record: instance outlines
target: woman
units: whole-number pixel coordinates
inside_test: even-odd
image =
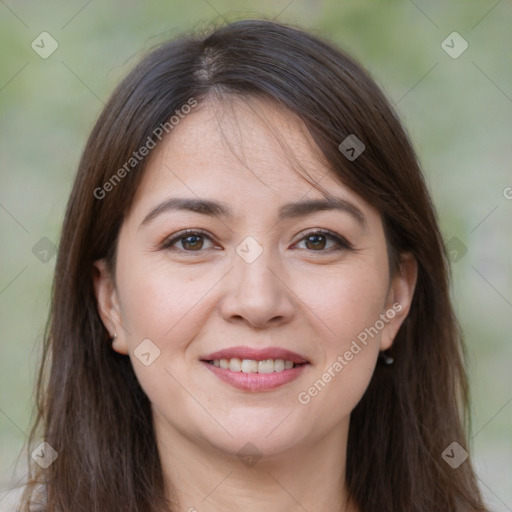
[[[57,261],[52,310],[39,382],[39,417],[33,429],[33,475],[24,497],[47,511],[156,511],[303,510],[325,512],[485,511],[470,461],[466,460],[464,422],[468,401],[462,342],[450,302],[447,262],[435,214],[412,147],[385,97],[365,71],[342,51],[301,30],[267,21],[242,21],[225,26],[204,37],[189,37],[162,45],[147,56],[116,89],[97,122],[85,148],[67,210]]]

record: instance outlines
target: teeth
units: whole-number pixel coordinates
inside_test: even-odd
[[[238,358],[231,358],[229,362],[229,370],[236,372],[240,372],[241,370],[241,363],[242,361]]]
[[[285,361],[282,359],[276,359],[274,362],[274,371],[279,372],[284,370],[285,368]],[[292,368],[293,366],[293,361],[292,363]]]
[[[268,360],[263,360],[258,362],[258,373],[273,373],[274,371],[274,360],[270,359],[266,359]]]
[[[254,360],[250,360],[244,359],[242,362],[241,366],[241,370],[243,373],[247,373],[258,372],[259,366],[258,367],[258,362]]]
[[[233,359],[227,359],[213,360],[213,365],[225,369],[229,369],[230,371],[248,373],[266,373],[281,372],[288,369],[292,369],[294,365],[293,361],[280,359],[268,359],[259,361],[247,359],[231,358]]]

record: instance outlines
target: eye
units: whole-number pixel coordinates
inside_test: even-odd
[[[172,250],[190,253],[209,249],[218,248],[210,236],[204,232],[199,230],[186,230],[168,237],[161,245],[161,249]],[[351,244],[344,238],[326,230],[316,230],[306,234],[296,245],[299,249],[305,249],[311,252],[328,252],[340,250],[348,250],[352,249]],[[300,244],[306,245],[300,248]]]
[[[304,243],[306,247],[298,247],[315,252],[331,252],[331,251],[352,249],[351,245],[347,240],[340,236],[325,230],[317,230],[307,234],[299,241],[297,245]]]
[[[215,247],[210,236],[201,231],[195,230],[187,230],[181,232],[166,239],[161,246],[162,249],[175,250],[189,252],[198,252],[204,249],[210,249]],[[211,246],[206,246],[208,241]]]

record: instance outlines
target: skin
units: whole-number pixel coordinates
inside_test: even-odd
[[[151,401],[157,442],[169,497],[182,512],[287,510],[324,512],[357,510],[347,499],[344,483],[346,446],[350,414],[369,384],[380,351],[389,348],[409,309],[416,280],[416,261],[405,254],[398,272],[390,277],[384,232],[379,212],[332,176],[299,118],[266,100],[230,98],[226,101],[209,99],[189,114],[153,152],[131,208],[122,225],[118,242],[115,275],[110,275],[104,261],[95,262],[95,286],[100,314],[108,332],[118,334],[112,349],[129,356],[139,382]],[[255,392],[238,390],[214,376],[199,359],[212,352],[239,345],[259,348],[277,346],[297,352],[311,362],[297,379],[271,391]],[[287,202],[326,198],[297,172],[279,140],[285,142],[299,163],[325,190],[359,208],[367,222],[362,226],[352,214],[338,210],[325,210],[277,221],[278,208]],[[296,398],[325,373],[359,335],[397,302],[402,308],[322,390],[305,405]],[[190,211],[165,211],[143,224],[148,213],[169,197],[208,199],[226,203],[233,211],[233,217],[218,218]],[[244,261],[235,249],[249,235],[261,245],[263,252],[252,264]],[[149,339],[161,350],[158,358],[147,367],[133,354],[143,339]],[[162,248],[162,242],[185,229],[204,230],[212,238],[178,239],[171,248]],[[249,468],[236,454],[250,441],[262,458]],[[341,248],[331,237],[310,239],[317,229],[326,229],[347,239],[354,249]]]

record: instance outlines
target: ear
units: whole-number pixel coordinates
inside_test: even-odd
[[[391,347],[400,327],[408,314],[411,306],[417,279],[417,259],[410,253],[403,253],[400,257],[399,267],[395,272],[391,279],[385,308],[384,312],[386,325],[382,332],[380,346],[381,351],[387,350]]]
[[[98,311],[101,319],[105,327],[113,338],[115,333],[117,336],[112,344],[113,350],[122,354],[128,354],[126,335],[123,325],[122,317],[114,279],[108,269],[104,259],[95,261],[93,269],[93,280]]]

